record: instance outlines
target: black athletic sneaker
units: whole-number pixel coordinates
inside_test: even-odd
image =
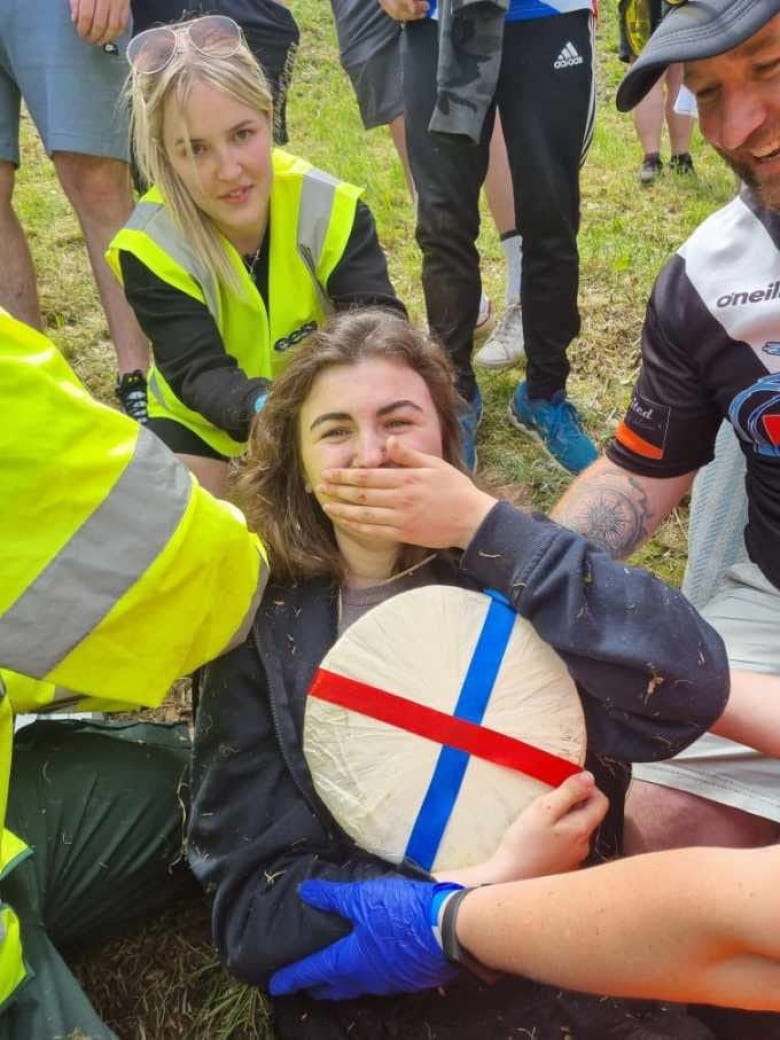
[[[145,424],[148,419],[147,394],[147,384],[145,376],[141,370],[135,370],[118,377],[115,391],[123,410],[127,415],[141,424]]]
[[[639,181],[644,186],[649,186],[663,173],[663,163],[658,152],[655,153],[649,153],[645,155],[639,173]]]
[[[669,164],[670,168],[679,175],[684,176],[695,174],[695,170],[691,154],[686,152],[671,156]]]

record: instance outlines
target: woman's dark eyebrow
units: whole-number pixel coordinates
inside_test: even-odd
[[[327,421],[350,421],[351,417],[349,413],[343,412],[333,412],[329,413],[324,413],[316,418],[310,425],[310,431],[314,430],[319,425]]]
[[[407,399],[396,401],[381,407],[376,413],[378,417],[383,417],[392,412],[403,407],[410,407],[419,412],[424,411],[419,405],[412,401]],[[310,431],[314,430],[317,426],[327,421],[351,421],[352,417],[348,412],[332,412],[330,413],[324,413],[316,418],[310,425]]]
[[[378,416],[382,417],[395,410],[402,407],[410,407],[421,413],[423,410],[419,405],[412,401],[407,399],[403,399],[391,403],[379,409],[377,413]]]

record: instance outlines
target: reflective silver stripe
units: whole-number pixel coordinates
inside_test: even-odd
[[[164,209],[162,204],[142,200],[138,202],[125,227],[132,230],[141,231],[147,231],[149,224],[153,222],[157,214]]]
[[[176,226],[167,208],[161,204],[150,202],[139,202],[126,228],[145,233],[175,262],[194,278],[203,292],[209,312],[217,319],[219,313],[219,293],[217,281],[207,265],[201,261]]]
[[[224,653],[244,642],[249,634],[254,618],[269,580],[269,570],[261,555],[258,583],[249,607],[238,628],[225,647],[221,652]]]
[[[310,169],[303,177],[297,228],[297,248],[302,259],[309,271],[314,282],[321,307],[326,314],[333,312],[333,306],[324,288],[318,280],[317,272],[330,223],[338,181],[320,170]]]
[[[323,313],[333,312],[332,304],[324,288],[318,280],[317,273],[330,223],[336,191],[340,182],[322,171],[312,168],[303,175],[296,238],[298,252],[311,275]],[[126,228],[146,234],[175,262],[194,278],[203,292],[209,312],[218,320],[220,301],[218,282],[207,266],[199,259],[175,224],[167,208],[159,203],[141,201],[136,207]]]
[[[160,384],[160,380],[156,369],[151,372],[148,382],[148,386],[153,395],[160,405],[167,407]]]
[[[38,710],[42,713],[48,711],[57,711],[83,700],[85,695],[77,693],[67,688],[60,686],[55,686],[50,704],[50,707],[39,707]]]
[[[189,473],[151,432],[141,427],[133,457],[102,504],[86,520],[57,555],[5,614],[0,616],[0,660],[4,666],[35,678],[43,678],[68,655],[102,620],[162,552],[182,519],[192,492]]]

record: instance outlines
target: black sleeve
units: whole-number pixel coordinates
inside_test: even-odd
[[[716,434],[723,416],[707,386],[707,381],[699,362],[717,335],[712,319],[687,277],[683,259],[676,255],[659,275],[649,302],[642,331],[642,364],[627,412],[607,450],[608,457],[619,466],[638,475],[659,478],[675,477],[698,469],[712,459]]]
[[[238,441],[247,440],[256,399],[269,388],[269,381],[261,378],[248,378],[226,351],[214,319],[204,304],[161,280],[135,256],[120,250],[120,262],[126,295],[144,332],[151,342],[155,363],[175,394],[184,404]]]
[[[231,974],[263,987],[274,970],[334,942],[349,932],[349,925],[338,916],[310,909],[297,896],[298,885],[309,877],[352,882],[395,873],[394,868],[355,847],[332,821],[319,816],[300,780],[305,767],[289,768],[289,755],[303,756],[299,747],[282,749],[276,731],[262,665],[251,640],[209,665],[205,672],[195,734],[188,852],[190,864],[198,880],[214,894],[212,925],[215,942]]]
[[[721,715],[729,695],[729,669],[723,641],[682,595],[646,571],[619,562],[581,536],[545,518],[529,516],[502,501],[488,515],[462,558],[461,568],[483,586],[501,591],[563,659],[580,692],[587,723],[589,749],[625,762],[658,760],[672,757],[702,734]]]
[[[344,254],[334,269],[327,283],[327,292],[337,311],[354,307],[381,306],[395,310],[406,316],[406,309],[397,296],[389,278],[385,255],[379,243],[373,216],[367,205],[358,201],[353,226]]]

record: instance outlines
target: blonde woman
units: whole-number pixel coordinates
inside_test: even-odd
[[[175,25],[150,29],[134,38],[128,49],[134,149],[142,175],[153,186],[140,201],[130,221],[113,240],[108,257],[151,344],[154,362],[149,379],[150,428],[176,452],[210,491],[222,494],[229,459],[243,452],[252,415],[262,406],[271,381],[285,366],[290,355],[330,310],[375,303],[404,311],[391,285],[370,210],[359,201],[360,189],[333,178],[292,155],[272,149],[272,101],[267,82],[234,20],[223,16],[208,16]]]

